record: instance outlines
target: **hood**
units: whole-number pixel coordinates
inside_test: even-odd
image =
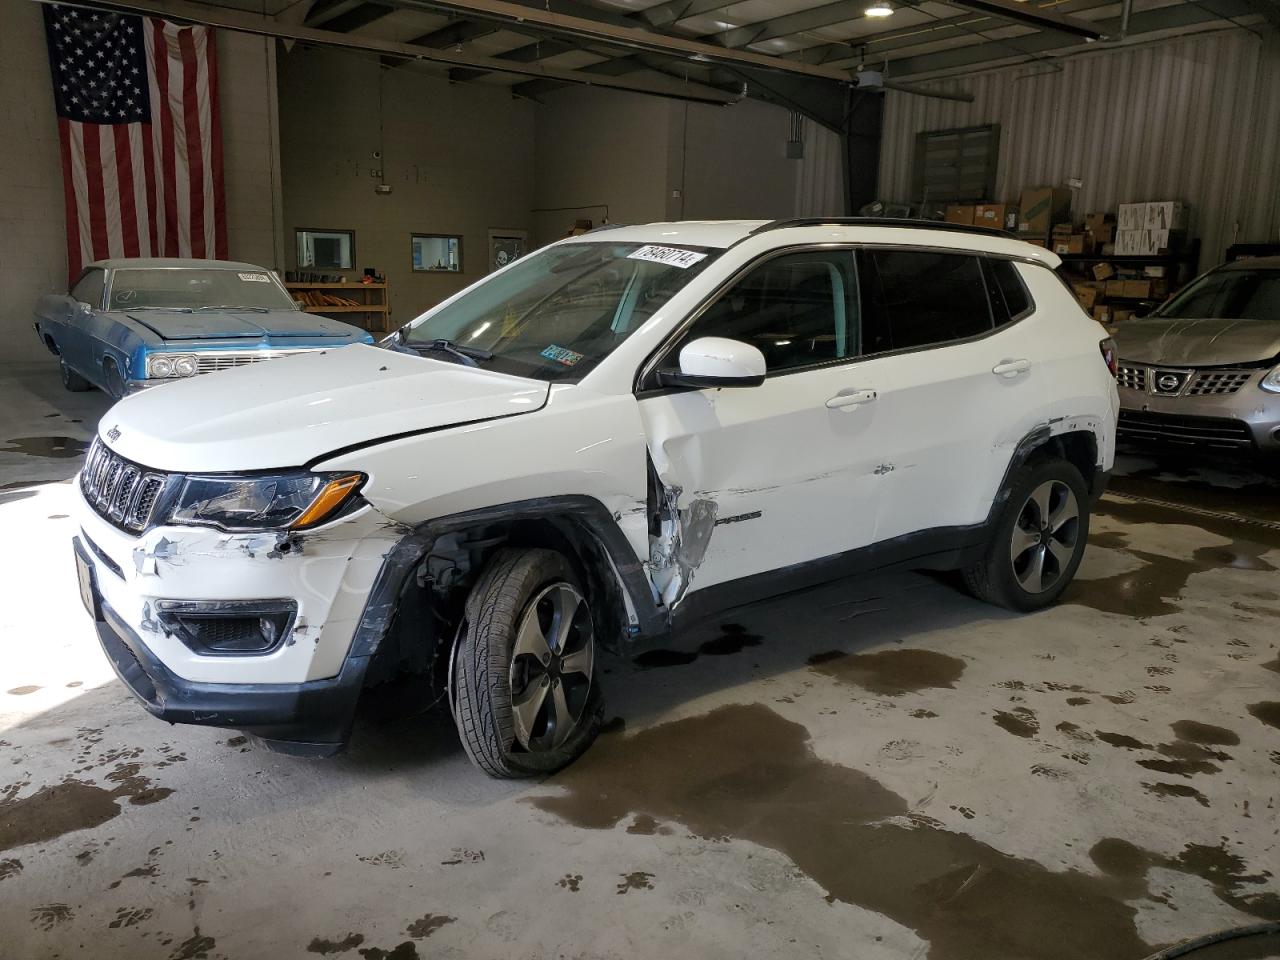
[[[1123,323],[1115,335],[1120,359],[1159,365],[1193,367],[1251,363],[1270,360],[1280,354],[1280,321],[1204,319],[1167,319],[1156,317]]]
[[[332,338],[359,340],[364,332],[348,324],[327,317],[296,310],[282,309],[267,312],[206,310],[198,312],[151,310],[123,311],[129,319],[151,330],[166,340],[189,340],[235,338],[293,337]]]
[[[550,384],[432,359],[421,358],[360,344],[239,367],[161,386],[128,397],[105,414],[98,426],[103,442],[128,459],[159,470],[182,472],[246,471],[301,466],[335,450],[407,434],[538,410],[546,403]]]

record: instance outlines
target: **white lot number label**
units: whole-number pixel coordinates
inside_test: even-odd
[[[628,258],[660,263],[679,268],[685,269],[696,264],[706,257],[706,254],[677,248],[657,245],[646,245],[629,254]]]

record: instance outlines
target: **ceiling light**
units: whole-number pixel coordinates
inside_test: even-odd
[[[866,8],[864,12],[867,17],[880,18],[891,16],[894,12],[893,6],[886,0],[875,0],[872,4]]]

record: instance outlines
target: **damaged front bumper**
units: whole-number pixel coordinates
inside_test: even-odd
[[[353,641],[365,621],[368,601],[387,554],[403,536],[404,530],[369,507],[324,528],[297,534],[230,534],[208,528],[163,527],[136,537],[112,526],[84,505],[75,548],[83,598],[94,619],[102,646],[117,673],[152,714],[169,721],[234,728],[262,738],[276,749],[313,755],[333,754],[344,745],[372,650]],[[224,624],[246,623],[245,613],[271,605],[286,612],[287,628],[262,645],[259,651],[202,645],[187,630],[175,628],[172,610],[229,611]]]

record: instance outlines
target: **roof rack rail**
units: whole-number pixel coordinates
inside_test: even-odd
[[[1013,238],[1013,234],[999,229],[970,225],[949,223],[942,221],[909,218],[843,217],[815,217],[811,218],[794,218],[774,220],[758,227],[751,231],[752,235],[774,230],[786,228],[812,226],[879,226],[918,229],[950,231],[1000,237],[1008,239]]]

